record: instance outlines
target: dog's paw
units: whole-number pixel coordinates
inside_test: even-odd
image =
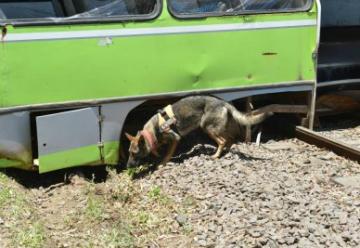
[[[211,159],[215,160],[219,159],[220,156],[216,155],[212,155],[211,158]]]

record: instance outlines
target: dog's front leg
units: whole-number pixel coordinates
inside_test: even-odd
[[[166,155],[162,163],[164,165],[165,165],[169,162],[173,155],[181,138],[178,134],[172,131],[169,131],[170,146]]]

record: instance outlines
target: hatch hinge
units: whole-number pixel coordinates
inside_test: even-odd
[[[1,41],[3,42],[4,41],[8,31],[6,24],[5,26],[1,27]]]

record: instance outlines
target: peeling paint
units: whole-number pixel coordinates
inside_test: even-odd
[[[279,54],[275,52],[274,52],[265,52],[261,54],[264,56],[274,56]]]
[[[32,168],[33,167],[31,151],[26,147],[21,144],[17,143],[13,141],[7,141],[1,140],[0,149],[0,168],[4,168],[9,167],[19,168],[28,170]]]

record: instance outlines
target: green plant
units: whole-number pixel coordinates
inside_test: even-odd
[[[16,247],[37,248],[43,247],[43,244],[45,240],[44,230],[43,226],[39,223],[36,223],[31,226],[25,229],[19,231],[17,235],[15,236],[14,237],[13,242],[15,246]]]
[[[85,215],[92,220],[101,220],[103,216],[104,212],[103,206],[100,200],[96,198],[95,197],[93,194],[89,194],[87,201],[87,205],[85,211]]]
[[[161,194],[161,190],[159,186],[156,186],[151,189],[150,190],[148,193],[149,197],[154,198],[158,198]]]
[[[131,234],[131,228],[128,226],[124,225],[120,225],[108,231],[104,236],[106,247],[113,248],[128,248],[133,247],[135,246],[134,242],[134,238]]]

